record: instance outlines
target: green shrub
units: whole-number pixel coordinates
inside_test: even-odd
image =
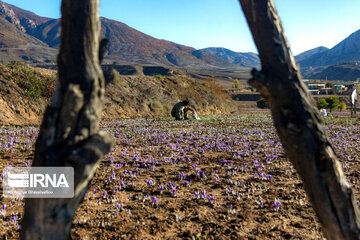
[[[317,104],[318,109],[324,109],[328,108],[328,105],[325,99],[318,99]]]
[[[121,85],[121,80],[119,72],[117,70],[113,69],[110,74],[111,82],[115,85],[120,87]]]
[[[159,74],[158,74],[154,76],[155,79],[160,80],[161,80],[163,76]]]
[[[339,98],[334,96],[329,96],[331,97],[328,97],[325,99],[328,105],[328,108],[330,109],[330,113],[332,109],[337,109],[339,104]]]
[[[322,108],[331,110],[330,111],[330,112],[334,109],[340,108],[339,107],[339,98],[334,96],[331,96],[324,99],[320,99],[317,101],[317,105],[318,109],[322,109]],[[346,108],[346,104],[344,103],[345,104],[345,108]],[[343,106],[344,105],[340,106],[343,107]]]
[[[239,80],[237,79],[234,80],[233,88],[239,88]]]
[[[14,61],[16,62],[11,62],[7,64],[10,68],[17,68],[15,69],[21,68],[25,68],[27,67],[25,63],[24,62]]]
[[[264,98],[262,98],[256,102],[258,108],[264,109],[265,108],[269,108],[268,104]]]
[[[325,87],[329,88],[333,88],[334,86],[334,84],[328,82],[328,83],[325,84]]]
[[[25,66],[23,75],[17,77],[17,83],[19,87],[25,90],[28,97],[35,99],[37,99],[41,97],[51,97],[52,92],[50,87],[49,86],[50,79],[39,76],[37,73]]]
[[[346,106],[347,107],[345,102],[341,102],[338,106],[338,108],[340,111],[345,110],[346,110]]]
[[[123,104],[123,99],[119,97],[114,97],[112,98],[113,100],[114,101],[118,104]]]

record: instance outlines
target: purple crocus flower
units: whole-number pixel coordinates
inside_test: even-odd
[[[227,160],[223,160],[219,162],[223,167],[225,165],[229,162]]]
[[[172,190],[171,194],[170,192],[171,196],[176,197],[178,192],[176,188],[174,187]]]
[[[281,204],[278,198],[275,198],[274,202],[272,206],[273,206],[274,211],[278,211],[280,208]]]
[[[198,191],[194,193],[193,196],[194,199],[200,199],[200,191],[199,193]]]
[[[239,191],[237,194],[237,200],[241,200],[241,193]]]
[[[214,203],[214,196],[210,195],[208,197],[208,201],[212,206]]]
[[[155,197],[153,197],[152,200],[152,204],[156,207],[158,204],[158,199]]]
[[[179,180],[184,180],[186,176],[183,172],[180,172],[179,175]]]
[[[18,216],[16,215],[12,215],[10,218],[12,223],[15,224],[18,218]]]
[[[207,197],[207,194],[205,188],[201,193],[201,197],[204,199],[208,198]]]
[[[273,176],[271,174],[267,174],[266,177],[267,181],[268,180],[272,179]]]
[[[175,185],[171,182],[170,181],[167,185],[168,188],[172,188],[176,186],[176,183]]]
[[[236,211],[233,207],[231,203],[229,206],[230,215],[231,214],[235,214],[236,212]]]
[[[184,182],[184,186],[186,187],[190,186],[190,182],[186,180]]]

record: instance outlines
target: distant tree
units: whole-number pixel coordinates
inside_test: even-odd
[[[328,108],[328,104],[325,99],[320,99],[317,101],[317,105],[318,109],[324,109]]]
[[[325,84],[325,87],[329,88],[333,88],[334,86],[334,84],[329,82]]]
[[[115,69],[114,68],[111,72],[111,81],[114,85],[119,86],[121,85],[121,80],[119,72]]]
[[[265,108],[269,108],[268,104],[264,98],[261,98],[261,99],[256,102],[258,103],[256,103],[258,108],[264,109]]]
[[[339,102],[339,98],[334,96],[329,96],[331,97],[328,97],[325,99],[328,105],[327,107],[330,111],[330,112],[334,109],[338,108]]]
[[[237,79],[234,80],[233,88],[239,88],[239,80]]]
[[[338,108],[340,111],[345,110],[346,110],[346,106],[347,107],[345,102],[341,102],[338,106]]]

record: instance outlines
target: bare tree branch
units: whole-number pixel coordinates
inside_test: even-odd
[[[359,239],[360,216],[353,192],[345,177],[340,164],[335,155],[327,136],[315,103],[302,81],[298,68],[292,55],[274,4],[272,0],[239,0],[258,49],[262,67],[261,71],[252,70],[253,78],[249,80],[249,84],[257,88],[263,96],[269,103],[275,126],[278,132],[280,139],[287,154],[302,178],[305,188],[321,224],[325,235],[329,239]]]
[[[99,130],[99,122],[103,106],[104,90],[104,80],[99,61],[104,56],[106,46],[99,51],[100,24],[98,11],[99,5],[99,0],[62,0],[61,44],[58,58],[59,80],[51,105],[47,108],[36,144],[35,156],[33,166],[73,166],[75,173],[75,196],[70,199],[25,199],[25,211],[22,226],[21,239],[68,239],[70,235],[70,229],[75,212],[82,200],[99,162],[104,155],[109,152],[114,140],[106,133]]]

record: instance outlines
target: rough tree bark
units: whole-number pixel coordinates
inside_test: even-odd
[[[252,70],[253,77],[248,83],[258,89],[262,95],[269,103],[275,127],[288,157],[292,162],[300,175],[319,220],[326,238],[331,239],[359,239],[360,215],[352,190],[345,177],[340,163],[337,159],[327,136],[315,103],[302,81],[298,68],[292,55],[274,4],[272,0],[239,0],[258,49],[262,67],[261,71]]]
[[[101,52],[99,53],[100,22],[98,10],[99,6],[99,0],[63,0],[61,8],[62,13],[61,28],[61,39],[60,52],[58,56],[58,67],[59,77],[56,90],[50,105],[46,110],[36,145],[33,166],[73,166],[75,174],[74,182],[75,186],[73,198],[61,199],[25,199],[25,211],[22,223],[21,239],[68,239],[70,235],[70,229],[75,212],[81,202],[101,158],[110,151],[113,141],[112,137],[99,130],[99,122],[103,106],[104,88],[104,80],[99,61],[104,55],[104,45],[107,41],[102,42]]]

